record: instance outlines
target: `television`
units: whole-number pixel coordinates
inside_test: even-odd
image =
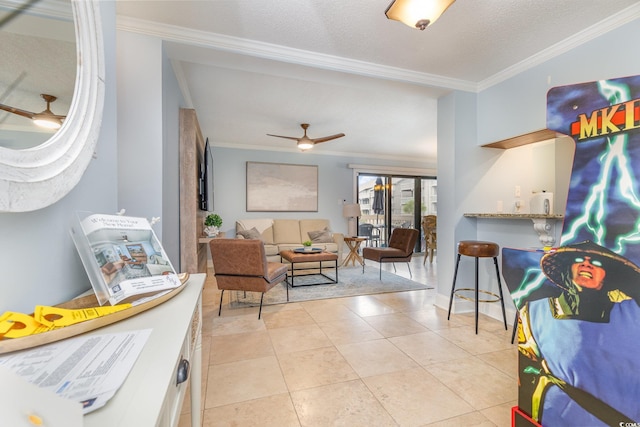
[[[213,211],[214,207],[213,202],[214,198],[213,197],[213,159],[209,142],[207,137],[205,144],[205,147],[199,167],[200,167],[199,176],[199,195],[200,209],[204,211]]]

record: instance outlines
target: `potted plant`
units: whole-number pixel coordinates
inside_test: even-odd
[[[222,218],[217,214],[213,213],[207,215],[204,222],[205,227],[204,231],[208,237],[216,237],[219,233],[219,227],[223,224]]]
[[[308,240],[307,240],[302,243],[305,251],[311,251],[312,249],[312,241]]]

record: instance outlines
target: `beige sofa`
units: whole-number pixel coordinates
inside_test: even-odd
[[[308,240],[313,242],[312,247],[318,247],[338,255],[338,261],[342,260],[342,252],[344,244],[343,234],[330,232],[329,220],[324,219],[247,219],[236,221],[236,238],[253,238],[253,229],[258,232],[265,245],[266,256],[269,262],[281,262],[279,254],[281,250],[291,250],[303,247],[302,242]],[[316,236],[316,241],[312,238]]]

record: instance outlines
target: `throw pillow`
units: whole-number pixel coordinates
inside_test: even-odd
[[[247,230],[243,230],[237,231],[237,235],[239,235],[246,239],[253,239],[262,240],[262,237],[259,231],[254,227],[251,229]]]
[[[310,231],[307,233],[313,243],[333,243],[334,241],[332,233],[326,226],[324,230],[314,231]]]

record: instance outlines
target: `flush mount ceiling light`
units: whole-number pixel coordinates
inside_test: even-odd
[[[385,13],[388,19],[399,21],[408,26],[423,30],[429,25],[434,23],[455,0],[395,0],[390,4]]]

